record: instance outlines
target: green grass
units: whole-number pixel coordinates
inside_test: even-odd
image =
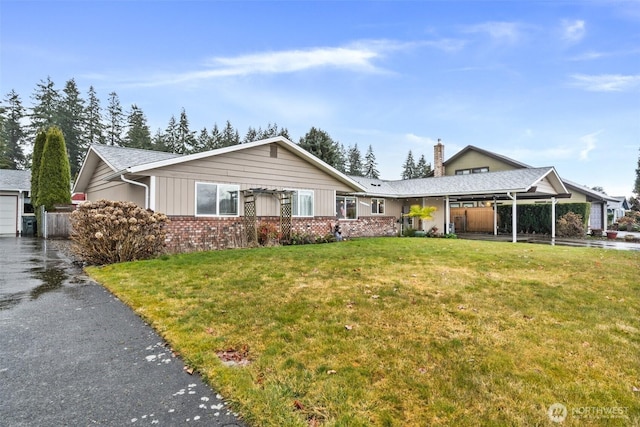
[[[570,414],[563,425],[639,425],[640,393],[632,391],[640,385],[640,254],[636,252],[443,239],[381,238],[317,245],[234,250],[167,256],[160,259],[88,269],[89,273],[150,322],[181,355],[230,401],[250,425],[269,426],[551,425],[546,409],[556,401],[566,406]],[[578,418],[571,410],[586,407],[624,407],[625,418]],[[230,349],[247,349],[251,364],[233,368],[222,364],[216,352]]]

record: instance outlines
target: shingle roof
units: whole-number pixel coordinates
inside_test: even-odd
[[[111,146],[98,144],[94,144],[90,147],[106,162],[116,171],[121,171],[127,168],[174,158],[182,156],[179,154],[139,149]]]
[[[588,187],[563,178],[563,182],[567,185],[583,193],[587,196],[587,201],[615,201],[617,200],[613,197],[592,189]]]
[[[14,170],[0,169],[0,190],[21,191],[26,191],[30,190],[31,186],[31,172],[28,170]]]
[[[351,177],[369,189],[366,194],[373,195],[403,197],[418,197],[456,195],[487,194],[513,192],[526,192],[554,169],[548,166],[541,168],[529,168],[476,174],[447,176],[395,181],[387,181],[358,177]]]

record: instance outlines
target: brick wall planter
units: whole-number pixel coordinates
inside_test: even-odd
[[[176,253],[246,247],[246,238],[243,218],[239,217],[231,218],[209,218],[182,216],[172,216],[167,226],[167,248],[169,252]],[[381,217],[364,217],[357,220],[339,220],[343,238],[393,236],[397,235],[398,229],[395,217],[379,216]],[[336,219],[332,217],[316,217],[312,218],[293,218],[293,232],[324,236],[332,233]],[[279,217],[258,217],[258,223],[263,221],[279,224]]]

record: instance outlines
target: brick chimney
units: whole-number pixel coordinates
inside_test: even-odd
[[[444,145],[442,144],[440,139],[438,139],[438,143],[434,147],[434,177],[440,177],[445,175],[445,168],[443,163],[444,161]]]

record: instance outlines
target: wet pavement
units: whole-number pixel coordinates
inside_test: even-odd
[[[132,311],[104,288],[85,277],[79,269],[41,240],[32,238],[0,237],[0,425],[15,426],[107,425],[114,426],[171,425],[243,426],[220,395],[205,384],[199,376],[186,374],[182,360],[174,356],[164,341]]]
[[[578,239],[560,238],[552,239],[548,236],[520,235],[517,236],[517,243],[524,243],[547,244],[562,246],[579,247],[586,247],[617,250],[640,251],[640,244],[637,240],[640,240],[640,233],[626,233],[622,235],[630,235],[634,237],[637,241],[626,241],[620,238],[616,239]],[[462,233],[457,236],[462,239],[512,242],[512,238],[511,234],[503,234],[495,235],[487,233]]]

